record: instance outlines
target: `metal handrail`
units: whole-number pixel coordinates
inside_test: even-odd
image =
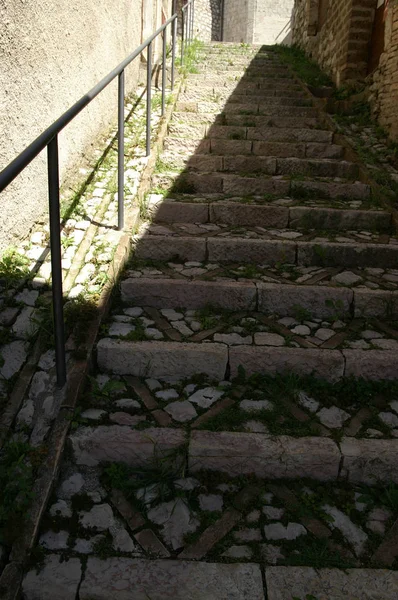
[[[174,90],[178,15],[175,11],[172,16],[114,69],[64,113],[44,131],[0,173],[0,193],[47,147],[48,193],[49,199],[50,236],[52,288],[56,362],[57,385],[62,388],[66,381],[66,363],[63,303],[61,250],[61,233],[58,134],[117,77],[118,81],[118,230],[124,229],[124,114],[125,92],[125,68],[147,48],[147,100],[146,123],[146,154],[150,157],[151,149],[151,91],[152,69],[152,43],[163,32],[162,63],[162,94],[161,115],[165,115],[167,27],[171,24],[172,48],[171,89]],[[182,9],[182,22],[188,18],[189,27],[183,27],[181,45],[186,49],[193,39],[194,0],[190,0]],[[184,49],[180,58],[183,65]]]

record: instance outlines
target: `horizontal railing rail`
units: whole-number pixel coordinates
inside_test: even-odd
[[[147,49],[146,137],[146,155],[151,156],[151,121],[152,111],[151,94],[153,41],[162,34],[162,91],[161,116],[165,115],[166,95],[167,28],[171,25],[171,90],[174,90],[175,78],[178,13],[174,11],[172,16],[114,69],[47,128],[0,173],[0,193],[47,147],[47,160],[49,207],[51,266],[53,308],[57,381],[58,387],[63,387],[67,379],[63,303],[61,248],[60,187],[59,167],[58,134],[112,82],[118,77],[118,229],[122,230],[124,226],[124,141],[125,69]],[[190,0],[181,10],[182,25],[181,54],[181,64],[184,64],[184,55],[193,38],[194,8],[195,0]]]

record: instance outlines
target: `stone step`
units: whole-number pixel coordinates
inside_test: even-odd
[[[220,78],[205,77],[201,78],[197,75],[194,79],[188,79],[185,88],[193,91],[197,88],[211,90],[215,92],[222,92],[226,90],[236,91],[239,93],[247,95],[260,95],[263,97],[269,97],[281,95],[296,95],[299,97],[307,97],[302,88],[297,84],[284,81],[283,83],[271,84],[267,81],[261,83],[254,81],[237,80],[229,78],[225,81],[220,81]]]
[[[166,307],[187,306],[194,310],[203,309],[209,306],[226,310],[257,310],[266,314],[276,314],[282,317],[288,317],[298,324],[294,316],[300,311],[311,319],[335,320],[337,314],[339,319],[362,318],[398,318],[398,291],[393,291],[351,287],[339,287],[338,280],[357,282],[361,280],[359,275],[346,271],[336,275],[328,275],[334,279],[326,281],[327,273],[318,273],[299,284],[288,280],[282,283],[266,283],[259,276],[252,275],[251,279],[239,278],[239,273],[246,276],[244,268],[237,266],[234,271],[237,280],[232,279],[231,272],[227,273],[231,279],[209,281],[199,279],[190,279],[190,275],[183,276],[179,279],[170,278],[172,270],[165,264],[165,275],[150,278],[144,276],[127,278],[121,283],[122,297],[124,303],[161,309]],[[206,272],[207,263],[203,262],[201,267],[186,267],[183,272]],[[309,285],[306,281],[316,280],[318,276],[323,285]],[[393,349],[397,342],[395,337],[391,343],[385,344]],[[223,269],[217,268],[217,272],[221,273]],[[137,275],[139,269],[131,273]],[[371,346],[363,343],[367,349]]]
[[[235,175],[227,173],[216,173],[208,174],[189,172],[182,174],[178,171],[154,175],[153,180],[154,187],[164,190],[169,190],[174,193],[223,193],[228,195],[243,196],[271,194],[283,197],[288,195],[297,199],[320,198],[358,200],[366,200],[371,198],[370,186],[361,182],[349,183],[342,183],[341,181],[308,179],[285,179],[281,176],[271,177],[255,177]]]
[[[248,85],[250,84],[254,84],[260,88],[258,89],[281,88],[293,88],[297,89],[299,87],[295,79],[291,78],[277,78],[261,75],[254,76],[249,74],[244,74],[244,83]],[[226,75],[222,73],[196,73],[190,74],[188,79],[189,85],[195,85],[194,81],[199,82],[205,81],[210,82],[220,83],[220,80],[227,84],[233,82],[237,84],[241,81],[241,76],[229,73]]]
[[[215,138],[205,139],[197,138],[189,139],[169,136],[165,141],[164,147],[166,154],[172,153],[172,158],[178,156],[186,161],[190,159],[194,153],[200,154],[231,155],[253,155],[267,157],[293,158],[332,159],[342,159],[344,155],[344,148],[340,145],[316,143],[311,142],[307,143],[277,142],[256,141],[237,139],[221,139]]]
[[[319,119],[312,117],[306,117],[270,116],[262,116],[253,114],[247,115],[235,113],[222,114],[210,113],[182,112],[175,112],[173,116],[173,122],[184,123],[200,123],[213,124],[217,126],[240,126],[253,129],[255,128],[312,129],[320,129]]]
[[[213,125],[203,123],[180,123],[175,121],[170,123],[168,133],[173,137],[198,139],[209,138],[213,139],[248,140],[259,141],[273,143],[289,143],[293,144],[302,142],[332,145],[334,132],[317,129],[286,129],[275,127],[249,127]]]
[[[287,116],[291,118],[295,116],[299,117],[316,118],[319,113],[317,109],[313,107],[299,106],[285,106],[273,105],[267,102],[259,103],[254,103],[246,102],[241,104],[237,103],[229,103],[224,106],[221,111],[220,106],[213,102],[188,102],[178,101],[176,107],[177,112],[202,113],[210,113],[215,112],[227,117],[232,114],[236,114],[249,117],[258,115],[261,116],[267,115],[280,117]]]
[[[313,375],[330,382],[336,382],[346,377],[359,377],[374,381],[395,379],[397,364],[397,350],[333,350],[306,348],[277,347],[246,345],[228,346],[222,343],[207,343],[155,341],[132,342],[121,339],[102,338],[97,345],[97,359],[99,368],[104,371],[122,375],[160,379],[171,378],[182,380],[193,376],[199,373],[220,381],[226,378],[228,364],[232,379],[237,377],[242,368],[248,376],[256,373],[270,375],[293,373],[302,376]]]
[[[308,230],[310,229],[339,231],[354,230],[364,230],[389,233],[392,227],[392,218],[390,213],[379,210],[356,210],[348,207],[336,208],[325,207],[321,202],[319,206],[283,206],[276,200],[272,200],[268,203],[264,201],[239,202],[239,199],[233,200],[224,199],[212,201],[180,201],[169,198],[155,206],[151,216],[152,221],[168,223],[178,222],[183,223],[221,223],[229,225],[248,227],[285,228],[289,227]]]
[[[341,236],[330,233],[321,237],[314,231],[306,235],[303,231],[288,229],[269,230],[262,228],[233,227],[213,225],[214,232],[208,230],[210,226],[185,223],[174,223],[173,225],[157,224],[150,226],[138,235],[135,250],[137,258],[172,261],[175,256],[184,261],[208,261],[218,263],[229,263],[234,262],[275,265],[282,263],[305,266],[338,267],[342,265],[346,268],[387,268],[398,263],[398,244],[396,239],[385,235],[372,234],[364,235],[360,233]]]
[[[213,154],[217,147],[221,151],[224,143],[210,145],[207,140],[199,144],[209,151],[205,154],[193,153],[186,151],[178,154],[171,149],[163,154],[164,163],[172,169],[185,168],[189,171],[202,172],[216,175],[220,173],[253,174],[261,174],[292,177],[297,176],[337,178],[355,181],[359,175],[359,168],[357,164],[345,161],[332,159],[286,158],[274,158],[277,151],[276,145],[256,142],[253,147],[254,152],[249,156],[251,148],[249,141],[225,143],[225,156]],[[276,152],[269,156],[260,156],[260,150],[272,149]],[[246,155],[240,155],[236,152],[243,146],[246,151]],[[282,156],[289,154],[284,147],[281,152]],[[310,147],[309,152],[315,150]],[[213,146],[213,153],[210,152]],[[328,151],[333,152],[333,148]]]
[[[270,67],[260,67],[251,64],[242,67],[231,65],[233,66],[220,64],[219,66],[215,64],[213,65],[202,65],[198,66],[198,71],[203,74],[209,72],[213,74],[220,75],[227,73],[230,75],[238,77],[267,77],[271,78],[296,80],[289,70],[277,67],[274,68]]]
[[[271,96],[265,99],[264,95],[257,95],[251,94],[249,98],[247,94],[233,93],[228,92],[211,94],[206,90],[193,90],[180,94],[179,99],[179,106],[184,103],[193,104],[198,108],[199,103],[205,103],[210,102],[217,105],[221,111],[225,105],[233,104],[245,105],[249,102],[261,106],[285,106],[312,107],[311,101],[305,98],[291,94],[282,96]]]

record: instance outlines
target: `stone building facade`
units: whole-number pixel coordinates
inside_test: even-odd
[[[304,49],[332,78],[338,86],[360,81],[367,83],[371,105],[380,122],[390,133],[393,138],[398,140],[398,0],[295,0],[293,19],[293,43]]]
[[[290,43],[291,35],[291,26],[294,0],[253,0],[224,0],[223,37],[224,41],[242,42],[260,44]]]

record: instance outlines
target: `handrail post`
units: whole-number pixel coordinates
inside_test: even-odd
[[[195,0],[193,0],[192,5],[192,37],[191,41],[193,41],[194,37],[194,32],[195,10]]]
[[[181,40],[181,66],[183,66],[184,56],[185,33],[185,13],[184,9],[182,9],[181,14],[182,15],[181,22],[181,28],[182,33]]]
[[[50,238],[51,260],[52,284],[53,314],[55,343],[57,386],[62,388],[66,381],[66,363],[63,306],[62,273],[61,244],[60,209],[59,176],[58,137],[57,135],[47,144],[48,172],[49,208],[50,224]]]
[[[167,37],[166,33],[167,29],[166,28],[163,32],[163,45],[162,68],[162,100],[161,115],[164,116],[165,112],[165,105],[166,83],[166,63]]]
[[[124,226],[124,109],[125,87],[125,72],[124,70],[119,74],[118,81],[118,230],[122,230]]]
[[[152,42],[150,42],[148,46],[147,59],[147,105],[146,128],[146,156],[150,156],[151,150],[151,100],[152,68]]]
[[[175,60],[176,52],[177,30],[177,18],[175,18],[172,24],[172,57],[171,78],[171,90],[174,90],[175,76]]]

